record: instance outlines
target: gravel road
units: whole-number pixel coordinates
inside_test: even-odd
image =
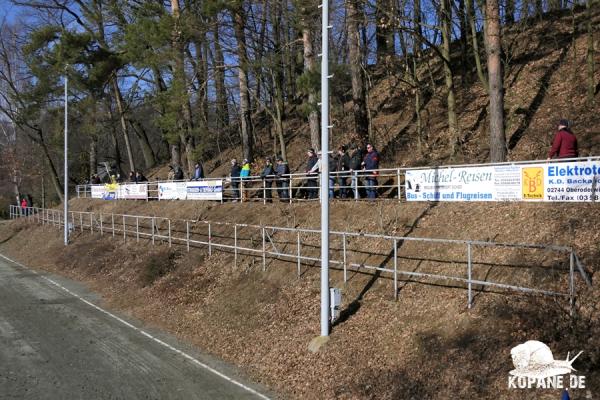
[[[171,337],[139,327],[139,323],[127,321],[94,306],[99,300],[75,282],[43,273],[38,273],[0,257],[0,399],[242,399],[265,399],[264,390],[256,385],[241,382],[233,368],[188,348]]]

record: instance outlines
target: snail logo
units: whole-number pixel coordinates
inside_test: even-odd
[[[568,354],[566,360],[555,360],[551,350],[546,344],[535,340],[531,340],[512,348],[511,353],[512,360],[515,368],[509,372],[509,388],[529,389],[534,388],[554,389],[575,388],[585,388],[585,376],[578,376],[571,373],[575,371],[572,364],[584,351],[580,351],[574,358],[570,359]],[[569,374],[568,382],[565,382],[563,375]]]

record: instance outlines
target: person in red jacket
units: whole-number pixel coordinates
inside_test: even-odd
[[[548,161],[552,158],[569,158],[578,157],[578,152],[577,139],[570,129],[570,121],[561,118],[558,125],[558,131],[554,137],[552,146],[548,154]]]

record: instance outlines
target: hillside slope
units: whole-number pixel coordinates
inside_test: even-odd
[[[559,391],[514,391],[507,388],[508,371],[512,368],[510,348],[529,339],[547,342],[558,359],[570,352],[585,351],[576,364],[579,374],[586,375],[591,394],[600,391],[600,324],[598,320],[598,286],[587,290],[578,278],[578,318],[569,319],[567,302],[492,289],[476,294],[474,308],[466,309],[466,289],[454,283],[404,279],[400,283],[399,300],[394,302],[391,278],[362,269],[350,275],[345,285],[340,269],[332,271],[332,285],[343,288],[343,321],[334,327],[330,342],[322,353],[314,354],[307,352],[308,341],[319,334],[319,267],[305,263],[302,276],[297,278],[295,262],[269,261],[264,273],[260,257],[241,257],[236,267],[231,253],[215,252],[209,257],[204,247],[186,254],[184,246],[167,247],[165,242],[153,247],[146,239],[136,244],[135,239],[76,232],[69,248],[63,248],[60,232],[54,227],[32,226],[18,220],[0,228],[1,251],[39,268],[53,270],[82,280],[104,295],[108,305],[170,331],[204,349],[244,368],[251,376],[275,388],[286,398],[328,398],[441,399],[459,397],[485,399],[531,398],[556,399]],[[387,204],[335,203],[332,208],[332,228],[410,236],[572,245],[591,272],[600,269],[596,205],[537,204]],[[70,202],[73,209],[219,221],[309,227],[318,225],[318,209],[305,204],[286,205],[226,204],[179,202],[105,202],[80,199]],[[551,283],[565,289],[564,268],[569,268],[566,259],[550,252],[475,252],[475,277],[531,284]],[[441,246],[416,246],[406,243],[399,248],[400,268],[418,271],[464,271],[464,250]],[[367,253],[386,254],[390,246],[380,241],[354,243]],[[583,398],[587,391],[573,391],[574,398]]]

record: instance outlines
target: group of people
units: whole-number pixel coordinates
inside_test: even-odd
[[[351,192],[356,199],[361,198],[361,192],[359,189],[361,186],[360,178],[364,179],[364,184],[367,198],[372,199],[377,198],[377,192],[380,156],[373,144],[368,143],[365,151],[359,146],[353,143],[350,147],[350,153],[348,154],[346,145],[340,145],[335,155],[329,154],[329,198],[336,198],[335,186],[337,181],[339,188],[339,198],[346,199]],[[307,177],[304,187],[305,191],[303,197],[307,199],[314,199],[318,197],[318,189],[317,178],[321,163],[320,159],[312,148],[307,151],[307,161],[305,170]]]
[[[275,157],[276,165],[273,165],[272,157],[266,157],[264,167],[260,175],[263,181],[264,198],[268,202],[272,202],[272,191],[273,183],[276,184],[278,195],[281,201],[289,201],[289,176],[290,172],[288,164],[284,161],[282,156]],[[241,199],[245,199],[248,192],[243,190],[243,180],[249,177],[251,172],[251,166],[249,160],[243,159],[241,166],[236,159],[232,159],[231,164],[230,179],[233,192],[234,201]]]

